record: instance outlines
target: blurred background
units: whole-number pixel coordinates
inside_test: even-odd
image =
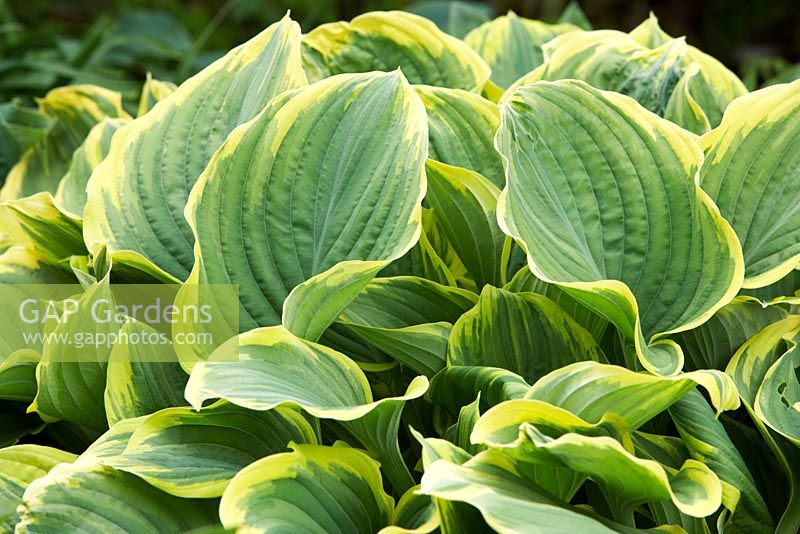
[[[659,17],[662,27],[673,36],[686,35],[689,42],[721,60],[740,75],[749,87],[800,77],[800,0],[583,0],[571,6],[567,0],[498,0],[487,2],[449,2],[445,0],[227,0],[0,0],[0,101],[41,96],[51,87],[71,83],[95,83],[118,90],[134,99],[148,70],[158,79],[180,82],[232,47],[244,41],[280,17],[289,9],[305,31],[329,21],[347,20],[368,10],[404,9],[427,16],[449,32],[461,37],[471,28],[510,9],[523,16],[553,22],[563,17],[597,28],[632,29],[652,11]]]

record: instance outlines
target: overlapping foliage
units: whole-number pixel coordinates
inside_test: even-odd
[[[288,15],[177,87],[148,78],[135,118],[129,115],[116,92],[92,85],[58,87],[39,102],[39,111],[1,125],[22,150],[2,189],[0,284],[81,283],[86,301],[99,302],[113,284],[136,282],[185,284],[177,299],[200,299],[193,287],[232,283],[239,288],[239,334],[208,354],[183,348],[172,362],[148,361],[143,345],[98,350],[92,362],[62,363],[55,345],[27,346],[13,328],[0,339],[0,525],[8,532],[208,532],[223,529],[262,532],[629,532],[652,529],[680,532],[798,532],[800,520],[800,316],[795,315],[800,276],[800,80],[749,93],[735,75],[713,58],[661,30],[654,16],[630,33],[527,20],[510,13],[454,38],[420,16],[398,12],[376,12],[302,33]],[[57,329],[94,328],[88,318],[77,315]],[[1,314],[13,326],[14,309]]]

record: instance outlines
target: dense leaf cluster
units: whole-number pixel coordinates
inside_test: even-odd
[[[240,334],[209,350],[121,343],[93,348],[80,362],[49,337],[34,347],[15,331],[15,309],[0,313],[0,526],[8,532],[210,532],[224,529],[263,532],[628,532],[650,529],[691,532],[795,533],[800,529],[800,316],[795,315],[800,272],[800,80],[751,92],[717,60],[661,30],[654,16],[629,33],[523,19],[510,13],[454,38],[420,15],[379,11],[303,33],[289,15],[178,86],[148,78],[135,118],[124,109],[120,93],[94,85],[72,85],[50,90],[35,113],[0,106],[2,153],[15,161],[0,192],[0,281],[5,289],[21,284],[82,284],[82,303],[111,305],[113,284],[180,284],[176,303],[200,304],[204,287],[237,286]],[[93,324],[81,311],[50,329],[68,334]],[[104,334],[147,332],[147,324],[95,324]],[[209,326],[199,322],[176,325],[174,334],[206,334]]]

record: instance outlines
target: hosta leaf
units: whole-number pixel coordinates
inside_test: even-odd
[[[452,0],[418,0],[409,5],[405,10],[434,21],[438,27],[449,34],[462,39],[470,30],[489,20],[492,10],[491,6],[470,1]]]
[[[498,150],[507,158],[508,183],[499,202],[498,217],[504,230],[526,245],[530,270],[541,280],[557,283],[571,295],[614,323],[634,347],[641,364],[652,372],[670,376],[682,368],[681,348],[667,340],[658,340],[666,333],[690,329],[706,321],[715,311],[731,300],[740,287],[744,269],[739,244],[734,232],[693,179],[702,161],[701,151],[691,134],[648,112],[628,97],[592,88],[582,82],[569,80],[521,87],[510,98],[503,110],[501,127],[497,139]],[[644,160],[635,154],[651,154]]]
[[[754,297],[764,303],[772,303],[784,301],[792,301],[800,292],[800,269],[795,269],[775,283],[760,288],[750,289],[743,289],[740,294]]]
[[[155,104],[171,95],[177,88],[175,84],[171,82],[154,79],[148,71],[145,83],[142,88],[137,110],[137,117],[142,116],[155,106]]]
[[[53,334],[44,344],[41,361],[36,372],[38,387],[37,394],[29,409],[47,418],[64,420],[84,426],[96,431],[103,431],[108,427],[103,399],[105,387],[108,356],[111,348],[105,344],[86,343],[79,347],[77,343],[59,341],[63,339],[74,340],[88,332],[108,339],[110,335],[118,332],[120,325],[112,321],[104,322],[95,320],[103,314],[113,314],[114,300],[108,276],[87,289],[78,299],[78,311],[56,324],[46,326],[45,331]]]
[[[711,127],[716,127],[721,121],[723,113],[731,101],[747,92],[746,88],[740,79],[720,62],[711,56],[690,45],[689,44],[684,60],[684,67],[690,68],[691,64],[697,64],[699,68],[697,79],[691,84],[690,91],[691,95],[707,117]],[[673,39],[659,27],[657,17],[651,13],[648,19],[630,32],[630,36],[643,45],[653,49],[658,48]]]
[[[254,532],[274,532],[287,531],[317,533],[375,533],[390,522],[394,507],[393,499],[384,493],[377,463],[361,451],[345,447],[327,447],[308,445],[296,445],[293,452],[273,455],[258,461],[239,472],[225,491],[220,507],[220,517],[225,528],[242,528]]]
[[[99,459],[101,460],[118,456],[123,453],[133,433],[142,423],[146,419],[146,415],[136,418],[132,418],[123,420],[115,424],[108,430],[99,436],[80,456],[81,460],[91,459],[93,461]]]
[[[474,305],[476,298],[474,294],[464,290],[443,286],[422,278],[400,276],[388,278],[376,278],[352,301],[339,318],[341,324],[368,342],[419,373],[431,377],[445,366],[446,360],[447,342],[452,325],[463,313]]]
[[[471,441],[471,435],[476,424],[480,417],[480,392],[475,401],[465,406],[460,409],[456,423],[454,424],[445,431],[444,438],[467,452],[472,456],[482,451],[485,447]]]
[[[506,183],[500,155],[494,150],[493,141],[494,135],[499,125],[499,111],[497,105],[476,94],[463,90],[420,85],[413,87],[426,107],[429,129],[429,158],[450,165],[466,168],[477,172],[499,188]]]
[[[502,88],[508,88],[514,81],[543,64],[542,45],[561,34],[581,29],[571,24],[551,24],[519,17],[510,10],[506,15],[485,23],[470,32],[463,40],[480,54],[492,69],[492,81]]]
[[[100,460],[114,468],[135,474],[161,490],[180,497],[200,498],[221,496],[228,483],[238,471],[260,458],[288,450],[288,443],[316,443],[315,431],[297,410],[283,408],[262,412],[256,412],[223,402],[195,411],[189,408],[167,408],[148,416],[133,432],[124,451],[120,455]]]
[[[45,136],[50,125],[50,119],[36,109],[27,107],[19,98],[0,104],[0,175],[4,180],[9,170],[19,159],[21,153]]]
[[[507,291],[518,293],[530,292],[544,295],[554,302],[579,324],[589,332],[596,341],[601,341],[608,325],[608,321],[572,297],[557,285],[545,282],[533,275],[527,267],[522,267],[503,288]]]
[[[438,516],[442,531],[457,534],[492,532],[477,509],[467,503],[432,497]],[[431,465],[438,460],[443,460],[458,465],[467,462],[472,456],[466,451],[446,440],[435,438],[426,438],[411,428],[412,435],[422,446],[421,457],[424,472],[428,470]]]
[[[745,288],[755,288],[768,285],[781,279],[800,263],[800,196],[793,184],[797,181],[800,162],[800,126],[800,81],[792,83],[773,86],[741,97],[731,103],[719,127],[701,138],[700,142],[706,154],[706,160],[701,170],[701,185],[718,205],[721,214],[730,221],[741,242],[745,261]]]
[[[480,406],[482,410],[509,399],[522,398],[530,388],[529,384],[520,376],[508,370],[490,367],[479,367],[455,366],[447,367],[435,375],[431,382],[428,396],[433,403],[443,407],[453,415],[457,416],[461,408],[469,404],[480,394]]]
[[[20,349],[13,352],[0,363],[0,399],[13,401],[28,402],[32,401],[36,395],[37,387],[35,371],[41,357],[36,351],[28,349]]]
[[[567,23],[572,24],[584,30],[592,30],[592,25],[577,0],[571,0],[564,9],[558,20],[559,23]]]
[[[482,288],[485,284],[502,285],[503,273],[502,252],[506,237],[499,228],[496,217],[497,199],[501,191],[485,178],[479,174],[469,170],[440,163],[429,159],[425,167],[428,180],[426,201],[437,213],[448,214],[440,219],[440,225],[446,238],[451,245],[477,287]]]
[[[380,530],[378,534],[426,534],[439,528],[440,522],[436,506],[429,496],[418,493],[419,484],[408,490],[399,500],[395,509],[393,524]]]
[[[668,101],[664,114],[665,118],[696,134],[701,135],[709,131],[711,127],[706,115],[691,93],[691,86],[695,78],[699,73],[699,64],[693,63],[684,73],[677,83]]]
[[[421,492],[438,498],[469,503],[480,510],[485,520],[496,532],[507,534],[529,531],[534,524],[538,532],[553,534],[569,531],[576,532],[609,533],[629,531],[625,527],[594,517],[583,509],[573,507],[552,497],[548,492],[537,487],[519,472],[514,463],[496,451],[486,451],[461,466],[442,459],[430,465],[422,479]]]
[[[738,504],[725,526],[725,531],[744,532],[773,532],[774,524],[766,503],[760,494],[750,471],[719,420],[715,417],[713,411],[699,392],[692,391],[673,405],[669,412],[692,457],[710,467],[722,481],[730,484],[738,490],[740,495]]]
[[[400,68],[411,83],[455,88],[479,92],[489,77],[490,69],[480,56],[460,40],[444,33],[429,20],[412,14],[398,11],[365,13],[348,22],[339,22],[321,25],[303,37],[303,54],[304,66],[310,80],[317,81],[335,74],[377,71],[390,71]]]
[[[599,89],[615,91],[634,98],[646,109],[663,116],[666,110],[670,96],[683,73],[687,47],[684,40],[678,39],[667,42],[658,48],[652,50],[640,44],[627,34],[611,30],[600,30],[588,32],[570,32],[555,38],[543,46],[545,61],[543,65],[516,81],[503,96],[504,101],[512,95],[515,88],[542,80],[579,79]]]
[[[240,329],[279,324],[284,301],[293,287],[304,294],[292,302],[308,306],[306,312],[292,310],[288,327],[299,333],[321,333],[321,327],[335,320],[346,301],[337,296],[337,307],[324,302],[324,297],[345,290],[345,296],[354,297],[351,278],[355,270],[362,284],[377,273],[375,267],[402,256],[420,235],[420,202],[424,192],[424,165],[427,143],[427,128],[422,104],[399,72],[343,75],[324,80],[268,106],[262,114],[230,136],[194,188],[186,212],[197,239],[197,260],[190,280],[205,283],[238,284],[241,298]],[[336,264],[351,259],[350,277]],[[257,202],[248,191],[260,191]],[[323,293],[311,299],[314,287]],[[220,219],[220,209],[230,215]],[[293,324],[299,317],[302,327]]]
[[[0,449],[0,528],[5,532],[13,532],[14,526],[17,521],[16,512],[17,505],[21,503],[23,494],[28,485],[35,480],[45,475],[59,463],[69,463],[75,460],[76,455],[49,447],[30,444],[24,444]]]
[[[608,412],[616,413],[635,429],[676,402],[699,385],[706,390],[717,413],[738,408],[739,402],[736,388],[728,375],[715,370],[704,370],[681,374],[671,377],[660,377],[641,372],[637,373],[618,366],[601,364],[589,361],[571,364],[550,373],[536,382],[528,391],[524,398],[544,401],[567,410],[589,422],[597,422]]]
[[[255,410],[268,410],[281,405],[299,406],[312,415],[341,422],[346,431],[380,460],[399,494],[405,492],[413,483],[408,474],[397,445],[397,433],[400,415],[405,401],[423,396],[428,387],[428,381],[423,375],[411,381],[404,395],[374,401],[367,378],[354,362],[342,354],[326,347],[295,337],[282,327],[270,327],[253,330],[223,344],[211,357],[211,361],[195,364],[186,389],[186,398],[197,410],[206,399],[221,398],[240,406]],[[238,361],[230,361],[226,351],[231,351],[238,356]],[[218,355],[229,361],[213,361]]]
[[[139,533],[184,532],[193,528],[215,524],[214,501],[179,499],[154,488],[136,476],[88,461],[73,464],[63,464],[54,468],[45,476],[31,483],[25,492],[16,531],[20,533],[57,532],[72,530],[88,533],[105,534],[109,532],[135,532]]]
[[[476,306],[457,321],[452,330],[448,347],[448,365],[455,366],[497,367],[512,371],[531,383],[549,372],[576,361],[604,359],[602,352],[591,335],[576,323],[552,301],[541,295],[530,293],[513,293],[486,285],[483,290]]]
[[[25,435],[38,433],[44,428],[45,424],[40,417],[35,414],[26,413],[27,403],[21,403],[9,401],[0,401],[0,447],[4,447],[15,444]]]
[[[253,118],[271,98],[286,90],[305,85],[305,78],[300,65],[300,31],[298,25],[286,17],[246,43],[236,48],[184,83],[169,97],[163,100],[150,112],[119,129],[113,140],[109,155],[93,174],[88,185],[88,199],[85,211],[84,237],[89,251],[108,240],[109,250],[118,262],[133,262],[155,271],[163,271],[181,279],[187,276],[193,264],[193,235],[183,216],[189,191],[227,135],[237,126]]]
[[[678,334],[672,337],[682,348],[685,356],[688,370],[703,369],[715,369],[724,370],[736,350],[748,339],[760,330],[770,324],[786,317],[786,311],[778,306],[764,306],[759,302],[746,298],[738,297],[719,310],[705,323],[693,329]]]
[[[51,194],[46,191],[23,198],[4,202],[0,207],[0,218],[5,224],[7,231],[14,242],[31,250],[53,264],[73,255],[86,254],[82,236],[82,227],[80,218],[65,212],[57,206]]]
[[[174,357],[172,345],[159,345],[139,344],[122,341],[114,345],[109,353],[104,396],[104,404],[109,426],[112,426],[119,421],[152,413],[164,408],[186,405],[183,394],[188,377]],[[143,323],[130,321],[124,324],[119,332],[121,339],[146,339],[146,336],[157,332],[153,328]]]
[[[83,142],[73,154],[68,171],[60,181],[55,196],[56,204],[68,212],[80,216],[82,215],[86,201],[86,187],[92,173],[102,161],[108,155],[113,135],[120,127],[130,121],[123,118],[107,119],[103,120],[91,129]]]
[[[52,90],[38,102],[40,113],[52,120],[47,133],[23,153],[19,162],[10,170],[0,194],[0,200],[6,201],[27,196],[42,191],[54,193],[59,181],[66,172],[73,153],[80,145],[93,126],[107,117],[129,117],[122,107],[120,94],[97,86],[89,85],[78,85],[57,88]]]

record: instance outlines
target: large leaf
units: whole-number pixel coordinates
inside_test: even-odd
[[[684,331],[672,337],[682,347],[689,370],[702,369],[715,369],[724,370],[736,350],[748,339],[760,330],[770,324],[786,317],[786,311],[778,306],[764,306],[760,303],[748,298],[738,297],[719,310],[705,323],[691,330]]]
[[[73,153],[83,141],[93,126],[107,117],[129,117],[122,107],[120,94],[103,88],[91,85],[77,85],[54,89],[38,102],[40,112],[52,121],[46,134],[23,153],[19,162],[10,170],[0,194],[0,200],[10,200],[27,196],[42,191],[55,193],[59,181],[66,172]]]
[[[521,376],[502,368],[487,367],[451,366],[444,369],[435,375],[430,384],[429,398],[434,403],[444,408],[454,416],[458,415],[461,408],[471,403],[480,394],[480,406],[482,410],[506,400],[524,397],[531,387]]]
[[[337,351],[299,338],[279,326],[252,330],[222,345],[211,357],[212,361],[197,363],[194,367],[186,388],[186,399],[198,410],[206,399],[221,398],[240,406],[254,410],[270,410],[280,405],[298,406],[316,417],[338,421],[363,446],[380,460],[398,493],[404,493],[413,483],[400,453],[397,442],[400,414],[406,401],[422,396],[428,388],[428,380],[423,375],[411,381],[404,395],[374,400],[367,378],[353,361]],[[233,354],[239,360],[230,361]],[[213,361],[219,357],[224,361]]]
[[[523,377],[527,382],[532,383],[549,372],[571,363],[584,360],[604,360],[602,352],[590,334],[576,323],[560,308],[546,297],[533,293],[513,293],[487,285],[483,290],[476,306],[457,321],[451,333],[448,348],[448,364],[453,365],[498,367],[509,370]]]
[[[351,21],[323,24],[303,37],[303,56],[305,68],[310,80],[317,81],[335,74],[377,71],[390,71],[400,68],[411,83],[455,88],[479,92],[490,76],[490,69],[480,56],[460,40],[442,32],[431,21],[413,14],[398,11],[366,13],[355,18]]]
[[[84,238],[90,251],[108,240],[110,252],[120,261],[155,264],[149,270],[163,271],[179,278],[186,278],[193,263],[193,235],[183,216],[189,191],[223,140],[237,126],[253,118],[271,98],[286,90],[304,85],[306,80],[300,65],[300,28],[287,17],[235,49],[184,83],[169,97],[159,102],[153,110],[120,129],[114,137],[109,155],[93,174],[88,186],[88,199],[85,211]]]
[[[743,344],[730,361],[726,371],[733,379],[742,398],[764,424],[800,446],[800,380],[795,369],[800,368],[800,316],[792,315],[787,318],[767,326]]]
[[[715,370],[704,370],[681,374],[671,377],[660,377],[641,372],[637,373],[618,366],[601,364],[589,361],[577,363],[560,368],[537,381],[528,391],[524,398],[539,400],[561,407],[589,422],[596,422],[609,412],[619,414],[634,430],[666,409],[699,385],[706,390],[717,413],[738,408],[740,403],[736,388],[728,375]]]
[[[479,173],[429,160],[426,166],[428,185],[426,201],[436,213],[447,214],[439,219],[442,231],[477,288],[481,288],[488,284],[500,286],[504,278],[502,256],[506,237],[499,228],[496,217],[497,199],[501,191]]]
[[[542,64],[543,60],[542,45],[561,34],[581,29],[569,23],[551,24],[519,17],[510,10],[507,15],[499,17],[473,30],[464,38],[465,42],[483,57],[492,69],[492,81],[502,88],[507,88],[516,80]]]
[[[122,341],[115,344],[108,355],[108,364],[106,372],[106,385],[104,395],[104,403],[109,427],[119,421],[153,413],[163,408],[185,405],[183,393],[188,377],[174,356],[174,350],[171,345],[159,345],[139,344]],[[119,332],[120,339],[143,339],[156,332],[153,328],[141,322],[131,320],[123,325]]]
[[[237,472],[258,459],[277,453],[287,451],[289,443],[316,443],[316,437],[310,425],[298,411],[286,408],[257,412],[221,402],[198,411],[187,408],[170,408],[154,413],[143,420],[131,435],[123,452],[116,456],[102,459],[103,463],[137,475],[161,490],[180,497],[199,498],[221,496],[228,483]]]
[[[241,298],[240,329],[279,324],[285,299],[294,289],[290,315],[284,315],[286,327],[311,340],[338,316],[349,300],[384,266],[407,251],[419,237],[427,137],[424,107],[401,73],[340,74],[273,102],[256,119],[231,134],[194,188],[185,212],[197,239],[195,267],[190,278],[191,282],[238,285]]]
[[[0,530],[11,532],[17,520],[16,509],[21,502],[24,491],[31,482],[45,475],[59,463],[67,463],[75,461],[76,455],[49,447],[37,445],[26,444],[7,447],[0,450]]]
[[[18,533],[62,532],[66,529],[88,533],[105,534],[109,532],[132,532],[143,533],[180,532],[215,524],[214,503],[210,501],[180,499],[159,491],[134,475],[114,470],[90,461],[80,461],[74,464],[62,464],[29,485],[24,494],[19,523],[15,526]]]
[[[711,56],[688,44],[683,66],[689,69],[691,64],[697,64],[697,76],[688,89],[691,97],[701,109],[711,127],[716,127],[721,121],[723,113],[731,101],[747,92],[746,88],[740,79],[720,62]],[[659,27],[657,17],[651,12],[649,18],[630,32],[630,36],[643,45],[653,49],[658,48],[673,39]]]
[[[781,279],[797,266],[800,258],[800,195],[794,186],[798,178],[800,163],[800,81],[774,86],[738,98],[730,104],[719,127],[701,138],[700,142],[706,154],[706,160],[701,170],[701,185],[717,204],[722,215],[730,221],[741,242],[745,261],[745,273],[744,288],[755,288],[768,285]]]
[[[422,278],[402,276],[387,278],[376,278],[350,303],[339,318],[341,324],[369,343],[419,373],[431,377],[446,365],[447,342],[452,325],[463,313],[474,305],[476,298],[472,292],[440,285]]]
[[[548,492],[537,487],[521,473],[514,463],[496,451],[486,451],[460,466],[442,459],[430,465],[423,477],[420,491],[425,494],[444,499],[469,503],[480,510],[487,523],[497,532],[507,534],[531,531],[531,526],[536,525],[536,532],[551,534],[570,532],[610,533],[627,531],[625,527],[596,517],[580,508],[573,507],[552,497]]]
[[[752,475],[741,455],[732,442],[721,422],[715,417],[713,411],[699,392],[693,390],[672,406],[669,412],[692,457],[706,464],[718,475],[720,479],[736,488],[740,494],[739,501],[732,515],[725,526],[725,531],[744,532],[759,532],[768,533],[773,531],[774,523],[764,500],[759,492]]]
[[[82,216],[86,200],[86,186],[94,169],[105,159],[109,152],[113,135],[118,129],[129,121],[123,118],[105,119],[92,128],[81,145],[73,154],[68,171],[60,181],[55,196],[55,200],[58,206],[71,213]]]
[[[429,158],[443,163],[476,171],[496,186],[501,187],[506,183],[500,155],[494,149],[493,139],[499,124],[499,111],[497,105],[476,94],[463,90],[420,85],[413,87],[426,107],[429,127]]]
[[[326,534],[343,533],[358,533],[371,534],[390,523],[394,508],[393,499],[384,493],[377,463],[361,451],[345,447],[328,447],[308,445],[295,445],[293,452],[273,455],[263,459],[240,471],[232,481],[223,495],[220,507],[220,517],[225,528],[239,528],[255,532],[270,532],[287,531]]]
[[[628,97],[592,88],[581,81],[543,82],[517,89],[503,109],[501,126],[496,146],[507,159],[508,184],[499,201],[498,215],[502,228],[526,246],[530,270],[541,280],[558,284],[576,298],[615,324],[632,346],[642,365],[652,372],[667,375],[679,372],[684,361],[679,345],[660,338],[668,333],[690,329],[706,321],[714,312],[733,298],[741,285],[744,270],[740,246],[732,229],[694,179],[702,160],[702,152],[691,134],[648,112]]]
[[[555,38],[544,45],[544,63],[538,68],[516,81],[503,96],[504,100],[508,99],[516,87],[542,80],[580,79],[599,89],[616,91],[634,98],[646,109],[663,116],[667,108],[670,97],[683,73],[687,47],[684,40],[672,40],[653,50],[639,43],[627,34],[611,30],[600,30],[588,32],[570,32]]]

